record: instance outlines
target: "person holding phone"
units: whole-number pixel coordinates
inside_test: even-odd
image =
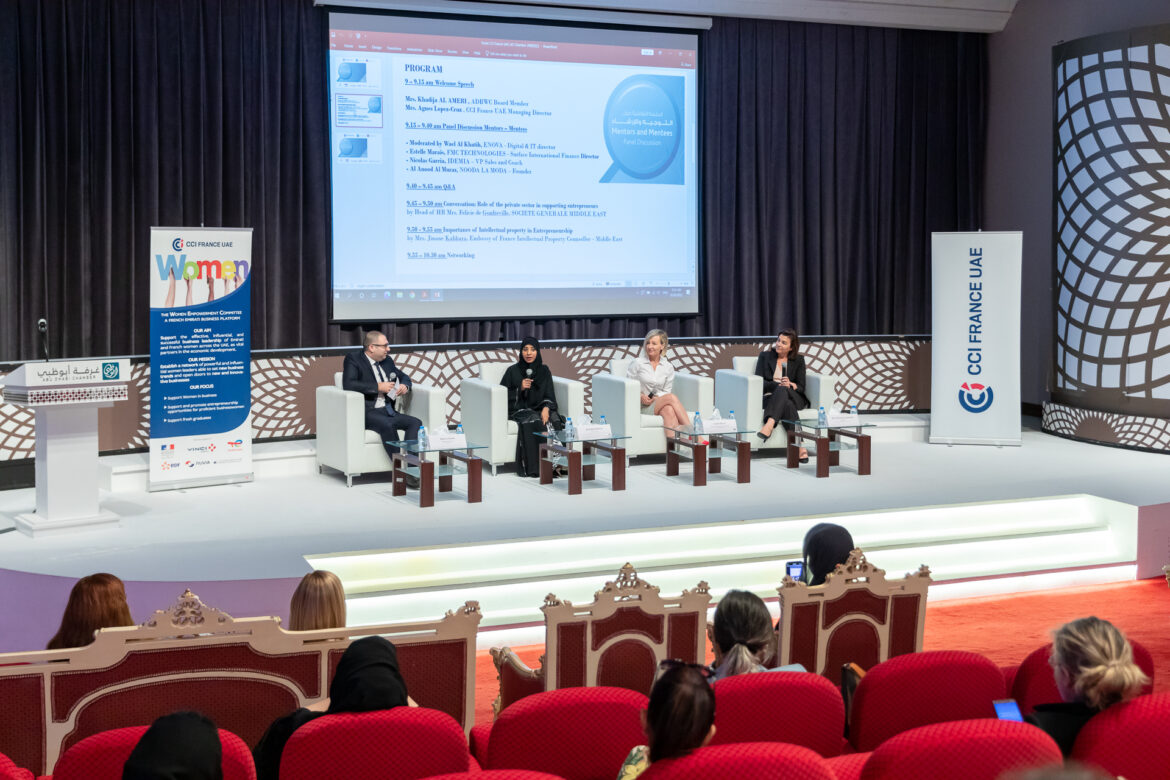
[[[781,329],[774,344],[758,356],[754,374],[763,378],[764,388],[763,398],[764,418],[763,424],[756,436],[762,441],[767,441],[772,435],[777,424],[784,420],[796,420],[799,411],[811,405],[805,393],[806,367],[804,356],[799,353],[800,338],[794,329]],[[800,463],[808,463],[807,448],[801,447],[799,451]],[[794,426],[789,423],[782,423],[790,433]]]
[[[627,378],[637,380],[640,386],[640,402],[642,414],[656,414],[663,418],[667,438],[674,438],[671,429],[688,424],[688,413],[672,390],[675,370],[665,356],[669,338],[664,330],[653,329],[645,336],[642,354],[627,367]]]

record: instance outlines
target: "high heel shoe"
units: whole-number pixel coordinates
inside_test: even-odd
[[[756,432],[756,437],[759,438],[761,442],[767,442],[770,437],[761,432]]]
[[[809,462],[809,457],[806,451],[806,454],[802,456],[799,457],[799,462],[803,464],[805,464]]]

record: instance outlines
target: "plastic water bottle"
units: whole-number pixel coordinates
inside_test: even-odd
[[[827,414],[824,406],[823,405],[819,407],[818,416],[818,425],[822,426],[826,426],[828,422]]]
[[[459,423],[458,425],[457,423],[456,433],[457,435],[462,436],[464,435],[464,431],[463,427],[461,423]]]
[[[729,417],[728,419],[732,422],[736,429],[738,429],[738,427],[735,423],[735,417],[734,410],[729,410]]]
[[[702,421],[698,411],[695,411],[693,419],[693,433],[697,434],[702,433]]]
[[[858,416],[858,411],[856,403],[851,404],[850,412],[851,416],[855,418],[855,421]]]
[[[571,440],[575,438],[576,429],[571,417],[566,417],[565,431],[567,438]]]
[[[600,418],[600,424],[604,426],[605,425],[607,425],[606,417],[603,413]]]
[[[418,442],[420,449],[426,449],[428,445],[428,437],[425,426],[425,425],[419,427],[418,436]]]

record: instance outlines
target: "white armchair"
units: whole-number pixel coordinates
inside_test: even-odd
[[[316,389],[316,456],[320,473],[327,466],[345,474],[347,486],[352,486],[352,478],[363,474],[393,470],[393,466],[378,434],[365,428],[365,408],[363,394],[342,389],[342,372],[334,374],[334,386],[321,386]],[[418,417],[429,430],[447,430],[444,393],[440,389],[415,383],[410,392],[397,401],[399,411]]]
[[[626,373],[632,359],[611,360],[609,373],[600,373],[592,376],[592,418],[597,422],[603,413],[615,436],[631,436],[624,444],[629,457],[646,454],[665,453],[666,447],[662,418],[656,415],[641,414],[640,387],[638,381],[627,378]],[[714,386],[711,378],[675,371],[673,391],[690,415],[697,411],[705,417],[712,413],[714,406]]]
[[[518,425],[508,418],[508,390],[499,383],[510,363],[484,363],[479,365],[479,377],[461,379],[461,422],[468,442],[486,445],[486,450],[479,450],[476,454],[490,464],[494,476],[499,465],[514,462],[518,432]],[[584,412],[584,385],[580,381],[553,376],[554,391],[560,415],[580,421]]]
[[[752,356],[741,356],[732,358],[733,368],[716,370],[715,387],[716,404],[723,415],[735,410],[737,420],[743,428],[757,430],[763,425],[763,379],[754,373],[757,358]],[[830,410],[836,399],[837,376],[832,374],[822,374],[806,370],[806,385],[805,392],[810,402],[810,407],[800,411],[799,418],[815,420],[820,406]],[[754,449],[773,448],[784,448],[787,443],[787,436],[779,424],[772,437],[766,442],[761,443],[754,435],[749,437]]]

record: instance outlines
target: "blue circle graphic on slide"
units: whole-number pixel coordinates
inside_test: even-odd
[[[647,76],[632,76],[621,82],[613,92],[607,104],[603,120],[603,129],[606,145],[615,164],[625,173],[634,178],[650,179],[664,172],[675,159],[681,138],[681,119],[674,103],[660,85]]]

